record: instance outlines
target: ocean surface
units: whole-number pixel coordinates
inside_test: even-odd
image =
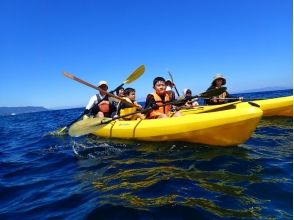
[[[132,141],[110,140],[89,135],[77,138],[73,138],[67,135],[54,135],[54,131],[72,122],[84,109],[68,109],[0,117],[0,219],[240,219],[293,219],[293,121],[291,117],[272,117],[263,119],[250,139],[242,145],[226,148],[208,146],[181,142],[153,143]],[[241,94],[248,98],[268,98],[292,95],[292,90]]]

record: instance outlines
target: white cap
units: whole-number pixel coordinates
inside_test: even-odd
[[[224,79],[223,75],[221,73],[217,73],[214,77],[214,80],[219,79],[219,78]]]
[[[105,81],[101,81],[98,83],[98,87],[100,87],[102,85],[107,85],[107,82]]]
[[[166,86],[166,91],[171,91],[172,90],[170,86]]]
[[[226,84],[226,80],[222,74],[218,73],[214,76],[214,78],[212,82],[213,85],[215,81],[215,80],[220,79],[222,79],[223,83],[222,81],[222,85],[225,85]]]

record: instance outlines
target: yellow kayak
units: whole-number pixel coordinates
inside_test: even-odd
[[[157,142],[164,141],[180,141],[220,146],[233,146],[241,144],[248,140],[254,131],[262,116],[262,110],[245,102],[243,103],[231,104],[230,109],[211,112],[205,112],[197,114],[189,114],[178,117],[175,117],[163,119],[154,119],[127,121],[116,120],[111,122],[103,127],[96,130],[92,133],[100,137],[126,139]]]
[[[254,101],[254,103],[258,104],[263,111],[263,116],[287,116],[292,117],[293,115],[293,96],[288,96],[284,97],[276,98],[262,100]]]
[[[207,112],[213,112],[218,111],[231,109],[235,109],[235,105],[243,102],[239,101],[235,101],[237,102],[233,102],[217,105],[212,105],[202,106],[198,106],[190,108],[188,108],[180,110],[180,111],[182,115],[195,114]]]
[[[263,110],[263,116],[267,117],[268,116],[285,116],[292,117],[293,115],[293,96],[287,96],[285,97],[275,98],[260,100],[251,101],[251,103],[259,105],[261,110]],[[193,109],[186,109],[179,111],[184,115],[191,114],[195,114],[199,113],[206,112],[218,111],[228,109],[235,105],[235,104],[242,103],[241,101],[237,101],[235,102],[227,103],[219,105],[202,106],[191,108]]]

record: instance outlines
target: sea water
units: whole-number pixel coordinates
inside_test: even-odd
[[[224,219],[293,219],[293,121],[291,117],[277,117],[263,118],[252,136],[246,143],[229,148],[217,147],[181,142],[153,143],[133,141],[109,140],[89,135],[77,138],[73,138],[67,135],[57,136],[51,132],[69,123],[81,113],[83,109],[60,110],[5,116],[0,117],[0,219]],[[242,96],[252,98],[266,98],[292,95],[292,90],[241,94]]]

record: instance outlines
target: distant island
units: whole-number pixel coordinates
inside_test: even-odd
[[[45,108],[40,106],[35,106],[37,107],[31,106],[26,106],[24,107],[0,107],[0,115],[12,115],[26,113],[35,112],[46,111],[49,110]]]

